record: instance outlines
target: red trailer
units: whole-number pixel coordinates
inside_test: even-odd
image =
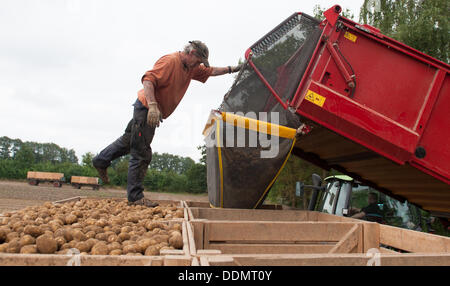
[[[249,111],[285,111],[287,115],[281,118],[281,125],[298,128],[299,122],[295,123],[289,114],[296,114],[299,121],[311,127],[311,131],[294,142],[292,153],[326,169],[335,169],[400,200],[407,200],[440,216],[450,216],[450,66],[382,34],[374,27],[359,24],[340,16],[341,8],[336,5],[324,13],[326,19],[321,22],[303,13],[296,13],[281,24],[248,49],[246,53],[247,64],[225,98],[220,110],[224,112]],[[250,80],[254,73],[260,84]]]

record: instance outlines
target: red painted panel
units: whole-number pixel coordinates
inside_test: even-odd
[[[424,127],[424,131],[418,145],[424,148],[427,153],[423,159],[414,158],[414,161],[418,164],[422,165],[443,177],[447,179],[447,183],[450,183],[450,101],[450,76],[447,74],[433,109],[427,123]]]

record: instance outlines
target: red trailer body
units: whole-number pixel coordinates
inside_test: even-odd
[[[324,12],[326,18],[320,25],[322,33],[309,63],[292,100],[285,102],[277,98],[283,106],[292,108],[312,127],[312,131],[298,140],[292,153],[327,169],[334,168],[397,198],[405,199],[435,213],[447,216],[450,212],[450,88],[449,65],[381,34],[377,29],[366,25],[360,25],[339,15],[341,10],[338,5]],[[245,54],[251,64],[251,48]],[[271,90],[272,94],[277,97],[276,91]]]

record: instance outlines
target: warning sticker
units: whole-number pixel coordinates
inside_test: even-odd
[[[306,95],[305,98],[307,100],[321,107],[323,107],[324,103],[326,99],[326,98],[310,90],[308,90]]]
[[[345,32],[344,37],[353,42],[356,42],[357,36],[349,32]]]

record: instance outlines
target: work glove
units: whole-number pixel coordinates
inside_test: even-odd
[[[231,68],[231,72],[233,73],[237,72],[241,70],[243,66],[243,64],[240,64]]]
[[[147,123],[151,128],[159,127],[160,123],[161,121],[162,123],[162,115],[160,111],[156,102],[152,102],[150,103],[149,104],[149,108],[147,116]]]

